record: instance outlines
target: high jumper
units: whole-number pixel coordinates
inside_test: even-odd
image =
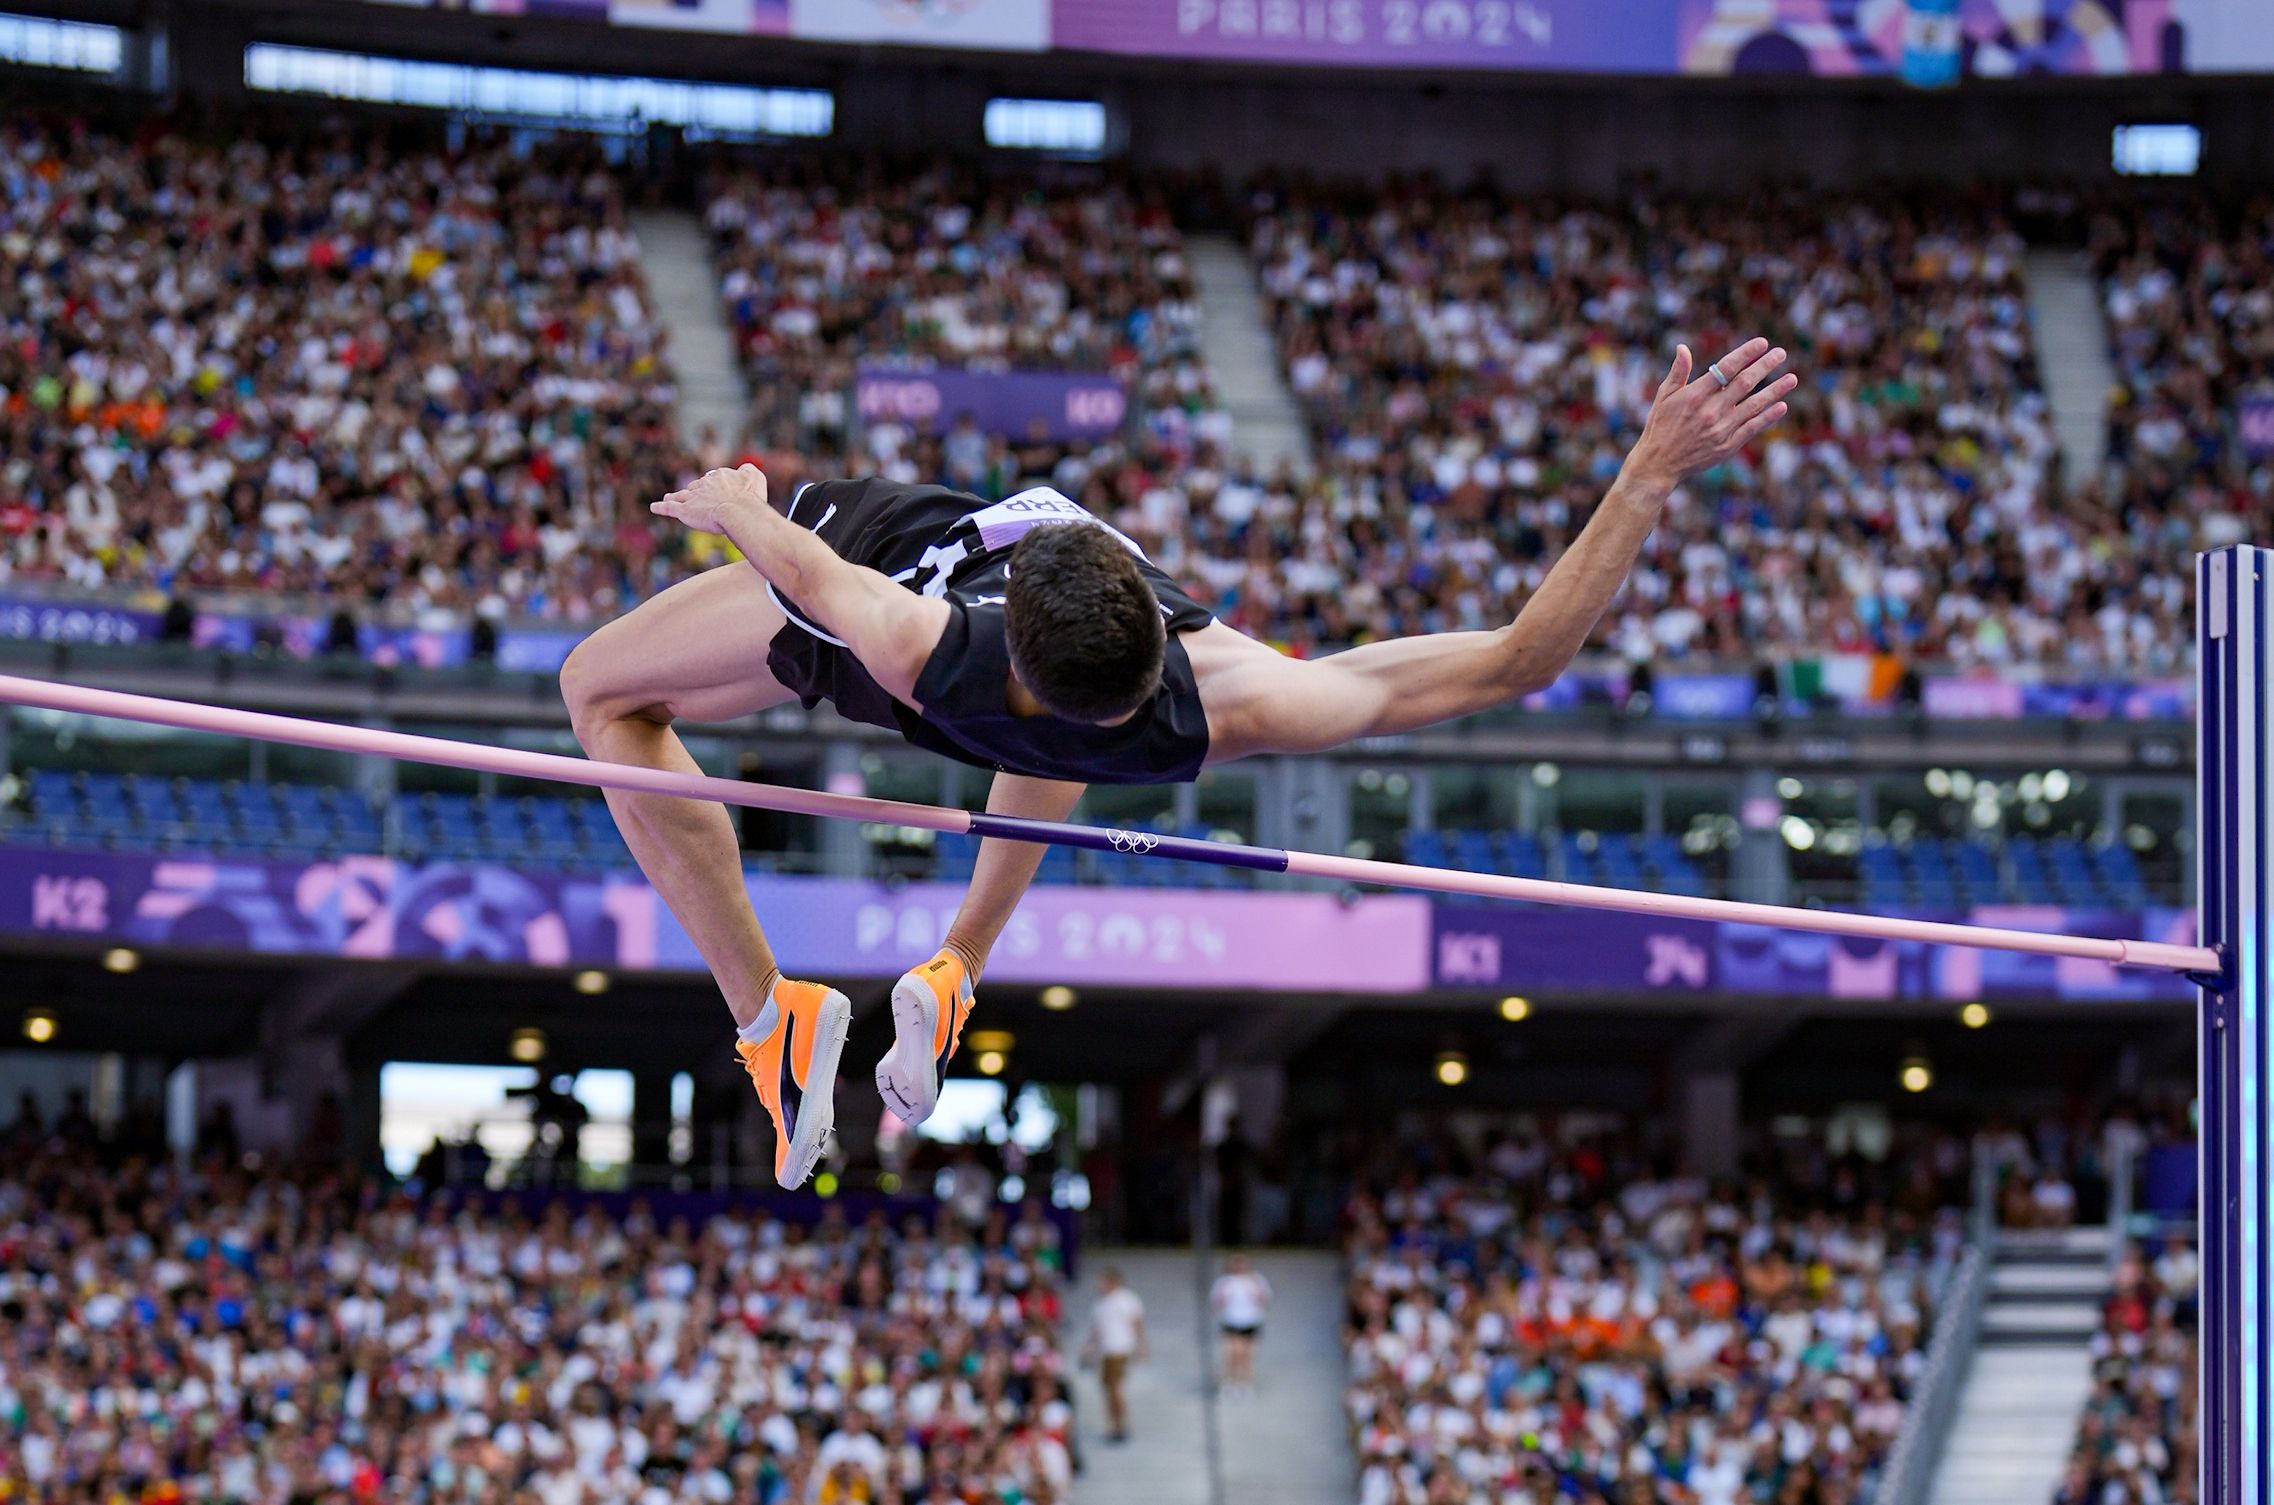
[[[757,466],[715,470],[653,505],[656,513],[729,539],[746,558],[673,585],[588,637],[565,662],[560,681],[578,739],[592,759],[693,773],[673,723],[729,720],[796,698],[899,733],[911,744],[995,771],[988,812],[1060,821],[1089,784],[1173,783],[1246,756],[1321,752],[1358,738],[1403,733],[1498,706],[1547,686],[1568,666],[1623,583],[1668,499],[1682,480],[1727,460],[1787,412],[1786,351],[1756,337],[1693,379],[1692,353],[1680,346],[1617,480],[1511,625],[1373,643],[1317,660],[1294,660],[1218,621],[1117,531],[1047,486],[992,503],[951,489],[867,479],[805,483],[778,509]],[[832,1092],[852,1010],[841,991],[783,978],[743,884],[736,835],[723,806],[611,789],[606,798],[632,853],[711,967],[736,1023],[737,1049],[777,1130],[776,1179],[795,1187],[813,1171],[834,1118]],[[1039,847],[987,840],[941,951],[900,979],[891,993],[895,1040],[874,1071],[883,1101],[910,1125],[931,1114],[991,949],[1037,871]]]

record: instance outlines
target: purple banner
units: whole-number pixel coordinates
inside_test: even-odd
[[[574,874],[455,864],[412,865],[368,855],[306,865],[157,855],[0,848],[0,933],[278,954],[696,971],[702,966],[691,941],[638,873]],[[1354,993],[1410,993],[1428,985],[1429,904],[1416,896],[1376,896],[1347,906],[1332,895],[1045,886],[1032,893],[998,943],[989,976],[1016,983]],[[751,875],[748,889],[787,970],[829,977],[889,977],[934,954],[961,899],[962,887]]]
[[[2176,977],[2088,962],[1828,936],[1763,927],[1383,895],[1348,903],[1328,894],[1041,886],[1028,897],[997,946],[989,976],[1010,983],[1379,995],[1415,994],[1431,987],[1560,993],[1814,997],[1857,1001],[2058,998],[2081,1000],[2187,999],[2191,991]],[[0,934],[288,955],[700,971],[693,944],[639,874],[518,871],[490,865],[412,865],[374,856],[298,864],[0,847]],[[747,887],[788,971],[829,978],[889,978],[935,952],[963,895],[959,884],[907,885],[752,874]],[[2174,909],[2119,915],[2021,906],[1931,917],[2023,929],[2194,943],[2194,915]]]
[[[1432,968],[1439,987],[1693,996],[1800,996],[1858,1001],[2044,998],[2091,1000],[2190,999],[2194,990],[2177,976],[2056,958],[1824,935],[1766,927],[1532,907],[1442,904],[1436,909]],[[1968,914],[1923,913],[1918,916],[2029,930],[2195,943],[2194,915],[2178,909],[2112,914],[2021,907],[1985,907]]]
[[[2238,438],[2245,454],[2254,460],[2274,457],[2274,393],[2259,393],[2245,394],[2240,400],[2237,417]]]
[[[96,604],[78,604],[40,599],[0,597],[0,637],[46,642],[78,644],[128,644],[157,641],[162,618],[157,611]]]
[[[0,638],[63,644],[113,646],[157,643],[160,639],[163,615],[157,610],[114,604],[0,596]],[[330,620],[318,615],[266,615],[228,611],[202,611],[192,618],[190,643],[197,648],[240,655],[263,651],[300,659],[313,659],[328,651]],[[471,631],[465,628],[431,629],[364,623],[358,626],[355,655],[372,664],[442,668],[462,666],[471,660]],[[501,669],[553,673],[584,634],[580,629],[506,629],[499,632],[496,660]]]
[[[1107,374],[1060,372],[992,372],[945,368],[905,369],[870,367],[858,372],[856,406],[863,423],[896,422],[924,432],[946,432],[967,414],[983,433],[1024,439],[1039,428],[1054,440],[1102,438],[1119,430],[1128,415],[1128,395],[1119,380]]]
[[[1672,73],[1676,62],[1677,0],[1341,0],[1055,0],[1052,43],[1062,49],[1245,61],[1360,66]]]

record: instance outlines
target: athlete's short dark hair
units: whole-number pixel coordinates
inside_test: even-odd
[[[1006,590],[1006,638],[1015,673],[1047,711],[1064,719],[1095,724],[1109,722],[1135,711],[1154,695],[1161,681],[1166,634],[1159,602],[1130,550],[1105,528],[1076,523],[1043,525],[1031,530],[1013,547]]]

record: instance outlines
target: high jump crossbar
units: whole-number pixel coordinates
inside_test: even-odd
[[[0,702],[327,750],[626,791],[699,799],[817,817],[885,823],[941,832],[1174,859],[1362,884],[1666,917],[1750,924],[1868,938],[2018,952],[2191,974],[2215,973],[2220,961],[2210,948],[2144,940],[2099,938],[1644,892],[1487,874],[962,810],[654,769],[10,676],[0,676]]]

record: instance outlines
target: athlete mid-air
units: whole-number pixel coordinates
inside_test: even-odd
[[[590,636],[563,665],[562,686],[581,745],[594,759],[697,772],[671,724],[730,720],[794,698],[900,733],[912,744],[995,771],[990,812],[1063,820],[1088,785],[1187,781],[1205,767],[1259,754],[1318,752],[1361,737],[1402,733],[1497,706],[1550,685],[1576,654],[1624,580],[1673,489],[1686,478],[1728,459],[1786,412],[1785,352],[1755,338],[1692,380],[1691,352],[1682,346],[1605,501],[1509,626],[1375,642],[1316,660],[1293,660],[1221,623],[1146,559],[1135,543],[1046,486],[995,503],[945,488],[856,479],[806,483],[778,510],[755,466],[711,471],[652,510],[732,541],[747,559],[682,581]],[[747,896],[734,827],[722,805],[611,790],[606,799],[640,866],[689,933],[721,986],[737,1026],[738,1050],[777,1129],[776,1179],[794,1187],[812,1173],[833,1120],[832,1094],[851,1009],[842,992],[783,978]],[[987,840],[941,952],[901,978],[891,994],[896,1040],[875,1071],[884,1103],[911,1125],[931,1114],[990,951],[1038,868],[1039,846]]]

